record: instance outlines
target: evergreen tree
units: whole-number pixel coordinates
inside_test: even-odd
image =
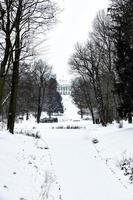
[[[109,12],[111,16],[112,22],[112,35],[114,39],[114,42],[116,53],[115,63],[117,75],[116,86],[116,90],[119,96],[120,101],[118,109],[120,117],[123,118],[127,118],[127,116],[131,122],[131,113],[133,110],[133,1],[131,0],[111,0],[112,2],[110,9],[109,7]]]
[[[51,119],[52,114],[55,113],[59,113],[57,112],[63,113],[63,106],[61,101],[62,101],[61,95],[57,92],[57,82],[55,78],[50,78],[47,84],[46,92],[45,97],[46,101],[45,102],[45,110],[48,114]]]

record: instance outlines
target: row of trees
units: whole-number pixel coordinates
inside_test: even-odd
[[[27,115],[27,119],[28,119],[29,113],[34,113],[38,124],[40,121],[42,111],[46,111],[50,118],[53,113],[63,113],[63,110],[62,99],[60,95],[57,90],[57,83],[55,75],[52,72],[52,67],[50,67],[47,63],[42,61],[43,60],[38,60],[38,61],[34,63],[34,66],[30,67],[29,65],[29,70],[27,70],[28,67],[24,68],[24,65],[22,69],[23,70],[22,74],[20,78],[19,85],[17,107],[17,115],[22,117],[25,113]]]
[[[38,34],[42,33],[46,33],[48,29],[56,20],[57,7],[52,1],[48,0],[1,0],[0,3],[0,114],[2,111],[5,100],[3,99],[8,77],[10,77],[9,90],[10,97],[8,111],[7,129],[13,134],[14,129],[14,125],[16,112],[17,98],[20,74],[21,72],[20,68],[24,66],[29,66],[24,64],[24,60],[29,57],[33,55],[33,42]]]
[[[75,48],[75,53],[71,57],[69,61],[70,67],[71,65],[71,70],[77,74],[77,78],[73,81],[72,86],[72,96],[76,104],[77,104],[81,111],[85,108],[89,110],[92,116],[93,123],[100,122],[105,126],[110,123],[114,120],[118,121],[124,118],[128,118],[131,123],[133,108],[133,67],[133,2],[130,0],[111,0],[111,4],[109,8],[107,13],[104,11],[100,11],[97,15],[93,23],[93,30],[90,34],[86,44],[82,45],[78,43]]]
[[[30,64],[23,63],[20,67],[20,74],[18,88],[17,102],[16,111],[16,116],[18,116],[18,118],[23,118],[24,114],[26,117],[27,121],[29,118],[29,114],[33,114],[36,118],[37,123],[41,122],[40,121],[42,111],[47,112],[50,118],[53,113],[63,113],[63,108],[61,95],[58,93],[57,88],[57,83],[55,75],[52,72],[52,67],[50,66],[45,62],[41,60],[39,60],[33,63],[35,64],[31,66]],[[5,101],[3,106],[3,110],[2,114],[4,119],[6,119],[8,114],[8,110],[7,110],[10,100],[8,97],[10,96],[10,82],[12,74],[8,74],[7,76],[4,95]]]

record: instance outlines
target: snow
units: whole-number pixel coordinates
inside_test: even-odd
[[[63,96],[63,99],[65,110],[64,116],[59,116],[59,123],[48,124],[44,123],[37,124],[33,117],[28,121],[24,120],[16,124],[15,131],[16,135],[10,135],[7,131],[1,130],[0,135],[0,200],[89,200],[133,200],[133,185],[129,180],[128,176],[124,176],[118,165],[119,161],[123,159],[123,157],[133,157],[133,124],[129,125],[125,121],[124,128],[118,128],[118,124],[115,123],[106,127],[102,127],[99,125],[93,125],[90,120],[81,120],[79,115],[77,114],[78,110],[69,96]],[[35,138],[30,135],[40,135],[40,138]],[[92,140],[96,139],[98,143],[94,144]]]
[[[64,199],[69,199],[78,200],[82,199],[87,200],[88,198],[92,198],[96,200],[102,199],[115,200],[133,199],[133,192],[131,193],[129,195],[129,191],[131,192],[130,183],[128,188],[119,180],[121,176],[112,172],[118,168],[113,168],[111,164],[109,167],[106,163],[106,159],[102,158],[101,157],[95,148],[95,146],[92,142],[91,138],[93,138],[92,135],[97,137],[99,131],[102,127],[97,127],[94,129],[90,124],[86,130],[73,130],[69,131],[69,135],[67,130],[59,130],[55,133],[52,129],[48,134],[45,134],[45,140],[49,143],[52,155],[53,160],[55,164],[55,170],[58,177],[60,177],[60,183],[62,186],[62,192]],[[106,155],[114,157],[116,149],[111,148],[112,150],[112,154]],[[101,154],[105,153],[107,148],[103,149],[103,147],[98,144],[102,150]],[[101,144],[101,140],[104,140],[102,135],[101,136],[100,142]],[[108,143],[111,138],[108,138]],[[105,144],[107,141],[106,137]],[[95,131],[97,133],[95,136]]]
[[[16,136],[9,135],[9,133],[0,133],[0,150],[2,153],[0,156],[0,164],[1,162],[0,169],[0,200],[18,200],[18,199],[22,200],[33,199],[31,200],[41,199],[47,192],[49,185],[50,184],[55,181],[54,178],[53,169],[52,169],[47,147],[47,145],[41,140],[26,136],[14,135]]]
[[[74,120],[78,120],[81,118],[79,117],[81,116],[77,115],[78,109],[74,104],[71,97],[68,95],[64,95],[62,96],[64,109],[65,110],[63,118],[63,120],[67,121],[71,122],[70,121]]]

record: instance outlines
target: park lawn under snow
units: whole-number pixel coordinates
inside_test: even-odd
[[[11,135],[6,132],[1,131],[0,136],[0,200],[89,200],[133,200],[133,183],[129,180],[129,176],[124,176],[124,171],[120,169],[119,162],[125,158],[133,157],[133,126],[125,123],[124,128],[119,129],[117,124],[113,124],[106,127],[102,127],[99,125],[92,125],[92,121],[81,120],[77,114],[77,110],[71,102],[68,96],[65,100],[65,104],[66,108],[64,116],[60,117],[59,123],[46,124],[44,123],[36,124],[32,117],[29,122],[24,121],[17,124],[15,129],[16,135]],[[22,135],[22,134],[41,135],[41,139]],[[92,141],[97,138],[98,143],[94,144]],[[20,135],[16,133],[22,133]]]
[[[42,137],[46,140],[50,147],[55,170],[56,174],[59,179],[62,190],[62,195],[63,199],[76,200],[86,199],[101,200],[124,200],[133,199],[133,186],[130,182],[127,176],[124,176],[123,173],[118,166],[119,160],[123,159],[123,156],[131,156],[133,152],[132,144],[133,142],[132,132],[133,130],[133,126],[128,128],[119,129],[117,125],[112,125],[106,128],[99,126],[88,125],[87,122],[66,122],[64,125],[66,128],[69,123],[73,126],[84,126],[80,129],[52,129],[48,131],[44,132],[41,131],[44,125],[43,124],[38,127],[42,133]],[[99,141],[98,145],[92,143],[93,138],[97,138]]]
[[[57,196],[59,195],[58,186],[56,182],[55,174],[54,174],[49,153],[49,150],[46,144],[40,139],[36,139],[32,137],[21,135],[12,135],[7,132],[0,131],[0,136],[0,192],[0,200],[37,200],[46,199],[48,195],[52,195],[53,190],[54,191],[54,195],[58,200]],[[34,132],[30,130],[32,134]],[[51,191],[48,190],[51,188]]]

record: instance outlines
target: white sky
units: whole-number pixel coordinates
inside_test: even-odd
[[[85,42],[88,36],[88,32],[90,31],[92,26],[92,22],[98,10],[106,8],[109,3],[109,0],[56,0],[61,8],[65,8],[64,9],[59,16],[60,21],[61,22],[56,25],[56,27],[49,32],[47,40],[47,41],[43,44],[47,46],[47,53],[43,55],[45,56],[48,61],[49,64],[53,65],[54,72],[57,74],[57,79],[69,79],[70,76],[68,70],[69,72],[68,60],[69,58],[72,54],[74,50],[74,45],[78,42]]]

